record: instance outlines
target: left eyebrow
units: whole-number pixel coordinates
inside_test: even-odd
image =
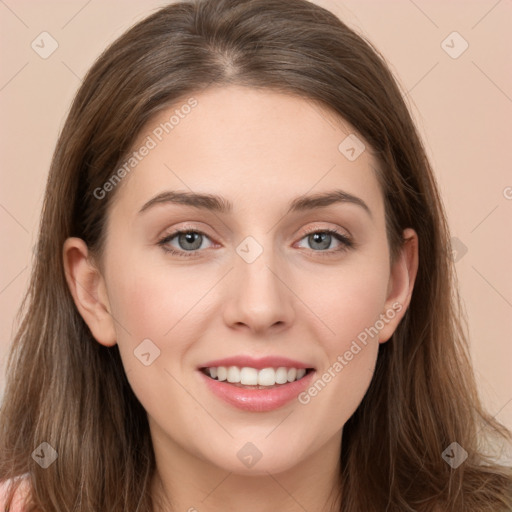
[[[372,212],[366,203],[360,198],[342,190],[337,189],[332,191],[306,196],[300,196],[291,201],[287,213],[298,211],[302,211],[322,208],[337,203],[349,203],[357,205],[364,209],[369,216],[373,218]]]
[[[167,203],[180,204],[221,213],[230,213],[233,209],[233,204],[229,201],[221,196],[210,194],[187,192],[169,191],[165,191],[152,198],[143,205],[139,212],[139,214],[147,210],[156,204]],[[286,214],[296,212],[317,209],[329,206],[338,203],[348,203],[358,205],[367,212],[369,216],[373,218],[371,210],[365,202],[360,198],[340,189],[311,195],[305,195],[297,197],[290,202]]]

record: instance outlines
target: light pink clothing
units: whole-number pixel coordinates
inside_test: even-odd
[[[21,482],[16,491],[10,506],[9,512],[25,512],[24,502],[30,490],[28,478],[24,477]],[[0,511],[4,512],[6,505],[7,496],[8,488],[10,487],[11,479],[6,481],[0,482]]]

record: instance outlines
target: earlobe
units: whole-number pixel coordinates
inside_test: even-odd
[[[403,244],[398,257],[392,266],[391,271],[388,288],[388,294],[385,305],[385,314],[388,320],[384,327],[380,332],[379,337],[379,342],[383,343],[389,340],[398,325],[405,314],[410,302],[418,269],[419,256],[418,247],[418,237],[415,231],[410,228],[406,228],[403,233]]]
[[[63,262],[66,279],[76,306],[80,314],[89,327],[94,338],[101,344],[107,346],[112,346],[116,344],[116,336],[114,322],[110,312],[110,307],[103,277],[97,267],[92,263],[86,243],[81,238],[71,237],[66,240],[63,246]]]

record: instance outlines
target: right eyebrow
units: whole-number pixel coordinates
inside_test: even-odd
[[[192,207],[214,211],[221,213],[229,213],[232,211],[233,207],[232,203],[220,196],[212,194],[203,194],[188,192],[166,191],[157,195],[144,204],[139,213],[143,212],[157,204],[164,203],[170,203],[187,205]]]

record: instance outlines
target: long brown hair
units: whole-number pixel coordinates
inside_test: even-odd
[[[437,185],[424,149],[395,80],[379,52],[327,10],[304,0],[194,0],[169,4],[135,25],[103,52],[88,73],[76,95],[53,155],[42,213],[37,255],[29,287],[20,310],[21,320],[8,361],[7,385],[0,416],[0,480],[29,473],[33,503],[42,511],[151,511],[154,505],[149,492],[155,465],[146,413],[129,386],[117,348],[98,344],[77,310],[65,280],[61,247],[68,236],[81,237],[100,258],[106,217],[115,189],[99,201],[93,192],[113,175],[148,120],[164,109],[212,85],[236,84],[285,92],[321,104],[353,125],[373,150],[379,162],[378,178],[384,195],[389,246],[393,258],[400,249],[402,229],[412,227],[419,236],[419,267],[410,306],[391,339],[380,347],[375,374],[366,396],[343,428],[341,462],[342,511],[503,511],[512,509],[511,471],[484,455],[481,445],[483,434],[509,440],[509,432],[484,412],[478,397],[468,354],[466,327],[457,290],[448,227]],[[45,441],[58,453],[58,459],[45,470],[32,459],[31,453]],[[454,441],[469,454],[458,468],[451,467],[441,455]]]

